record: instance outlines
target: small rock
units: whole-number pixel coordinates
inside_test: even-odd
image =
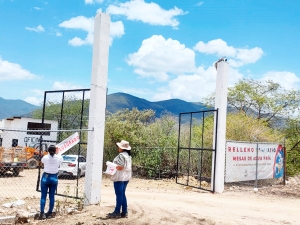
[[[24,210],[18,210],[16,214],[16,219],[17,223],[28,223],[29,217],[29,212],[28,212]]]
[[[201,181],[201,186],[207,187],[208,185],[209,184],[205,181]]]
[[[73,214],[75,211],[75,209],[73,208],[67,208],[67,213],[69,214]]]

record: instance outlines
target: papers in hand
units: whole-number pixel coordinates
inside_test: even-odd
[[[107,161],[106,163],[107,167],[106,171],[104,173],[111,175],[114,175],[116,172],[117,171],[116,166],[118,165],[111,162]]]

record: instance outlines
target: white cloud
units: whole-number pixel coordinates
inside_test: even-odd
[[[35,79],[39,77],[33,74],[29,71],[23,68],[18,64],[9,62],[4,60],[0,57],[0,81],[9,80],[24,80]]]
[[[34,89],[30,90],[31,94],[32,92],[34,96],[29,96],[24,99],[24,101],[25,101],[34,105],[36,105],[41,106],[43,102],[44,98],[44,90],[38,89]]]
[[[209,41],[207,44],[201,41],[200,41],[194,46],[194,50],[196,50],[202,53],[211,54],[216,54],[219,56],[233,57],[234,56],[236,51],[235,50],[232,46],[228,46],[226,42],[221,39],[214,39],[216,40]]]
[[[296,76],[296,74],[286,71],[278,72],[280,71],[270,71],[266,73],[264,73],[262,79],[260,80],[271,80],[276,83],[278,83],[287,90],[292,90],[290,89],[299,90],[300,85],[300,78]]]
[[[111,22],[110,27],[110,34],[112,38],[116,38],[115,37],[119,38],[123,36],[125,34],[124,30],[124,26],[123,22],[119,21],[115,22]]]
[[[46,30],[40,25],[36,26],[38,27],[25,27],[26,30],[38,32],[43,32]]]
[[[41,106],[42,102],[43,102],[43,98],[31,97],[27,97],[23,100],[29,103],[34,105]]]
[[[83,39],[76,37],[68,41],[69,45],[75,46],[78,47],[76,46],[88,45],[93,43],[93,35],[92,33],[88,33],[88,34],[85,39]]]
[[[58,31],[56,31],[55,34],[55,36],[62,36],[62,33]]]
[[[216,87],[216,79],[217,71],[213,65],[206,69],[203,67],[198,68],[195,74],[191,75],[181,75],[177,77],[169,82],[168,86],[158,89],[158,92],[154,95],[153,100],[155,101],[171,99],[176,98],[192,102],[202,102],[203,98],[214,92]],[[237,81],[244,76],[236,70],[229,67],[228,82],[228,86],[233,86]]]
[[[176,98],[188,101],[200,102],[208,93],[212,93],[215,89],[216,71],[214,67],[210,66],[206,71],[203,67],[199,67],[196,74],[190,75],[181,75],[174,79],[170,81],[167,87],[159,90],[159,92],[154,96],[154,100],[164,100],[169,99]]]
[[[93,32],[94,28],[94,18],[89,18],[82,16],[76,16],[78,17],[74,17],[69,20],[63,22],[58,25],[61,27],[63,27],[69,29],[76,29],[83,30],[89,32]]]
[[[231,46],[228,46],[226,42],[221,39],[217,39],[210,41],[207,44],[201,41],[197,43],[194,47],[194,50],[207,54],[214,54],[220,57],[224,56],[228,58],[228,63],[233,67],[238,67],[242,66],[246,64],[254,63],[261,58],[263,54],[263,50],[261,48],[257,47],[251,49],[243,48],[235,48]]]
[[[32,7],[36,10],[42,10],[42,8],[38,7]]]
[[[92,4],[97,3],[101,3],[105,0],[85,0],[85,4]]]
[[[197,6],[201,6],[203,3],[204,2],[199,2],[195,5]]]
[[[183,10],[176,7],[172,9],[168,10],[163,9],[157,4],[153,2],[147,3],[143,0],[132,0],[124,3],[119,3],[118,6],[113,5],[109,5],[106,12],[112,15],[121,15],[125,16],[128,20],[139,21],[153,25],[168,26],[177,27],[179,24],[178,20],[174,17],[186,14]]]
[[[59,36],[57,37],[62,36],[62,33],[56,29],[55,29],[51,27],[49,30],[49,33],[52,35]]]
[[[80,89],[83,88],[79,85],[76,85],[69,82],[64,81],[60,82],[61,81],[55,81],[53,84],[53,85],[52,89],[55,90],[65,90],[76,89]]]
[[[68,41],[69,45],[76,46],[89,45],[93,44],[93,40],[94,36],[93,34],[94,30],[94,18],[88,18],[83,16],[79,16],[70,19],[59,24],[59,26],[68,29],[82,30],[87,32],[87,36],[83,39],[77,36]],[[113,38],[120,38],[123,34],[124,36],[124,26],[122,22],[120,21],[116,21],[118,22],[111,22],[110,27],[110,42],[112,43]]]
[[[193,72],[196,70],[195,63],[195,55],[194,51],[186,47],[178,41],[170,38],[166,39],[160,35],[153,35],[153,36],[143,41],[141,46],[137,52],[133,53],[128,56],[127,63],[132,66],[135,67],[134,71],[138,74],[143,77],[152,77],[159,81],[164,81],[168,80],[169,76],[173,74],[178,75],[183,74],[187,72]]]
[[[44,95],[44,91],[39,89],[33,89],[29,91],[33,92],[35,95],[42,96]]]

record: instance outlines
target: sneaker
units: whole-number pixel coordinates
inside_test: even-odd
[[[128,218],[128,213],[127,212],[125,213],[122,212],[121,214],[121,218]]]
[[[45,220],[46,218],[46,217],[45,213],[40,213],[39,220]]]
[[[120,218],[121,217],[121,213],[114,212],[112,213],[108,213],[107,216],[109,218]]]
[[[55,215],[51,212],[47,212],[45,215],[47,219],[53,218],[54,216]]]

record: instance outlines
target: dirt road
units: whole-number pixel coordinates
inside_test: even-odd
[[[281,195],[271,194],[262,189],[255,193],[252,188],[247,190],[227,191],[221,194],[214,194],[185,187],[177,184],[172,180],[146,180],[134,178],[130,182],[127,190],[127,194],[129,209],[129,217],[125,219],[106,219],[105,214],[113,211],[115,203],[115,197],[112,182],[104,178],[101,193],[101,201],[100,205],[93,205],[87,206],[80,212],[70,215],[58,215],[54,218],[46,221],[31,221],[31,224],[64,224],[68,225],[125,224],[131,225],[184,224],[217,225],[266,225],[283,224],[300,225],[300,198],[288,197]],[[38,202],[39,198],[29,200],[27,196],[24,201],[35,202],[30,207],[38,209]],[[288,189],[294,188],[294,186],[284,187]],[[27,208],[28,204],[20,207]],[[68,181],[61,181],[61,184],[68,182]]]

